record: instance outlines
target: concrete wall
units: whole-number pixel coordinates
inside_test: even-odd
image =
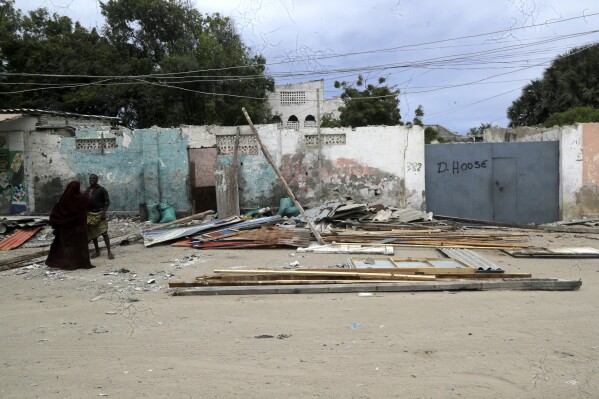
[[[32,191],[30,203],[30,212],[41,213],[49,213],[70,180],[77,179],[82,180],[82,186],[86,188],[89,174],[94,173],[99,176],[99,183],[107,189],[111,198],[110,211],[138,211],[140,203],[165,202],[172,204],[177,210],[186,212],[190,210],[189,199],[189,169],[187,157],[187,137],[183,135],[180,129],[153,129],[135,130],[92,127],[76,129],[75,137],[65,137],[48,132],[30,132],[26,137],[25,144],[26,152],[30,154],[28,168]],[[102,137],[106,141],[115,142],[114,148],[101,149],[97,144]],[[77,140],[89,141],[89,148],[77,148]]]
[[[507,129],[497,128],[487,129],[484,134],[485,142],[518,141],[522,142],[537,141],[560,141],[560,216],[562,220],[576,219],[587,216],[595,216],[599,214],[599,207],[598,202],[599,198],[598,189],[599,173],[597,165],[599,161],[599,123],[547,128],[528,128]]]
[[[580,201],[584,216],[599,217],[599,123],[589,123],[583,125],[583,148],[582,155],[583,159],[582,176],[582,187],[580,191]]]
[[[307,207],[317,206],[326,200],[337,200],[349,197],[358,202],[376,202],[396,206],[408,206],[424,210],[424,133],[421,127],[386,126],[334,129],[322,129],[323,146],[319,148],[315,130],[277,129],[276,125],[259,125],[258,129],[261,138],[286,180],[302,204]],[[241,127],[239,158],[239,176],[240,204],[242,208],[254,208],[266,206],[278,206],[278,200],[286,194],[275,173],[262,154],[248,127]],[[225,165],[232,163],[232,149],[236,131],[235,127],[220,127],[209,131],[200,129],[188,133],[209,137],[214,134],[219,151],[218,162]],[[205,142],[206,138],[190,137],[190,143]]]
[[[316,123],[312,122],[306,123],[306,117],[311,116],[315,121],[318,117],[318,104],[320,104],[320,116],[328,114],[334,118],[339,118],[340,113],[338,108],[344,105],[343,101],[337,97],[326,100],[324,98],[324,80],[320,80],[298,83],[292,83],[275,86],[275,91],[268,94],[268,100],[271,107],[273,115],[280,115],[283,127],[294,128],[288,122],[289,117],[293,115],[297,117],[299,121],[299,128],[315,127]],[[303,92],[305,97],[305,101],[298,104],[284,104],[281,100],[281,92]]]

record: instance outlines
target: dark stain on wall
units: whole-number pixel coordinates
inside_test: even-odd
[[[43,183],[36,182],[34,185],[35,196],[36,202],[35,207],[36,213],[50,213],[60,198],[66,187],[67,183],[64,183],[57,177]]]
[[[590,184],[582,187],[582,188],[577,196],[579,200],[581,207],[583,216],[592,217],[599,216],[599,187]]]

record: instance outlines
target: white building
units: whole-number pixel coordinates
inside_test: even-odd
[[[317,127],[317,120],[319,115],[318,106],[320,106],[320,117],[327,115],[338,120],[340,112],[338,108],[344,105],[343,101],[337,97],[326,100],[324,98],[324,81],[321,80],[298,83],[292,83],[275,86],[275,91],[269,94],[269,101],[273,115],[277,115],[280,119],[279,127],[291,128],[295,129]]]

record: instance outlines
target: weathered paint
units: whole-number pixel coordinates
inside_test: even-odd
[[[561,219],[566,220],[579,218],[584,215],[581,204],[580,191],[582,187],[583,167],[583,136],[582,138],[583,125],[559,128],[560,132],[560,195]]]
[[[599,123],[589,123],[583,125],[583,168],[582,186],[580,194],[580,199],[582,210],[582,214],[586,216],[599,216]]]
[[[75,137],[63,137],[49,133],[37,132],[28,137],[27,146],[32,154],[32,168],[35,172],[35,177],[31,179],[36,200],[35,212],[42,213],[49,212],[70,180],[79,179],[86,187],[89,174],[94,173],[100,177],[99,183],[108,190],[111,198],[111,211],[137,211],[140,203],[161,202],[172,204],[179,211],[190,211],[188,188],[189,170],[187,155],[187,139],[179,129],[150,129],[131,131],[125,129],[116,131],[106,128],[93,127],[76,129]],[[116,139],[117,148],[80,150],[76,148],[76,139],[97,139],[103,136],[106,139]]]
[[[193,187],[204,187],[215,186],[215,180],[214,173],[217,162],[217,152],[216,148],[190,148],[188,151],[188,155],[190,164],[191,176],[191,183]]]
[[[307,207],[318,206],[323,200],[351,198],[359,202],[375,202],[397,206],[410,206],[424,210],[424,136],[422,128],[416,126],[411,128],[400,126],[375,126],[352,129],[322,129],[322,135],[325,140],[321,150],[304,136],[316,134],[314,130],[277,129],[275,125],[259,125],[258,129],[262,141],[287,182],[302,204]],[[239,179],[240,201],[242,208],[254,208],[266,206],[278,206],[279,198],[288,194],[261,152],[254,155],[245,154],[239,155]],[[236,127],[221,127],[210,132],[197,128],[193,134],[234,136]],[[231,164],[232,155],[218,155],[218,164]],[[247,127],[241,127],[241,135],[252,134]],[[190,137],[190,142],[207,142],[201,139]],[[334,141],[334,137],[344,137],[339,141]]]

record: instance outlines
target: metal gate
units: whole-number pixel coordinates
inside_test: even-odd
[[[427,210],[439,215],[522,224],[529,223],[545,223],[559,220],[559,142],[554,141],[546,142],[481,143],[469,144],[434,144],[425,146],[426,182],[426,196]]]

